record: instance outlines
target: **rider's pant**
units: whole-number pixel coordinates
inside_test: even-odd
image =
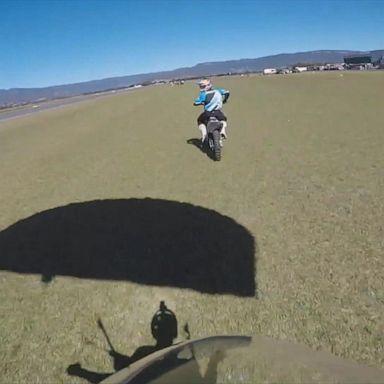
[[[210,117],[214,117],[218,119],[220,121],[227,121],[227,118],[221,110],[216,110],[212,111],[205,111],[199,115],[199,116],[197,120],[198,125],[202,124],[207,125],[208,122]]]
[[[221,133],[226,139],[227,135],[226,132],[227,122],[227,118],[221,110],[216,110],[212,111],[205,111],[199,115],[198,120],[197,118],[198,128],[200,130],[201,134],[202,141],[204,141],[206,137],[207,133],[207,128],[206,128],[210,117],[216,117],[220,122],[221,120],[223,127],[222,125]]]

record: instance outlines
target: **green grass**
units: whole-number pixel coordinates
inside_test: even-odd
[[[229,119],[229,138],[225,143],[222,162],[214,162],[187,141],[198,136],[195,120],[200,110],[191,106],[197,90],[193,83],[177,87],[157,86],[0,123],[0,185],[0,231],[37,213],[72,203],[104,199],[155,198],[187,203],[213,210],[232,219],[249,230],[256,242],[258,298],[202,293],[195,290],[145,285],[129,281],[107,281],[58,276],[49,284],[43,284],[39,275],[0,271],[0,369],[3,383],[82,383],[81,379],[69,378],[65,372],[67,366],[78,361],[85,367],[95,372],[110,372],[112,368],[105,341],[95,322],[100,315],[119,353],[130,354],[140,345],[151,344],[149,322],[161,299],[176,312],[180,326],[188,321],[193,337],[221,334],[258,334],[301,342],[311,347],[374,366],[383,366],[384,265],[383,200],[384,141],[382,96],[384,73],[311,73],[293,76],[218,78],[215,84],[231,89],[231,98],[225,109]]]

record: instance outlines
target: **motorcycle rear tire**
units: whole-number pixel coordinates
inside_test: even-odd
[[[221,152],[220,137],[220,133],[218,130],[214,130],[212,134],[213,138],[213,149],[214,157],[215,161],[220,161],[221,159]]]

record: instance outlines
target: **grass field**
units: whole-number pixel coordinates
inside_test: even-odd
[[[225,109],[229,119],[229,138],[225,143],[222,162],[214,162],[187,140],[198,137],[195,119],[200,110],[191,105],[198,89],[191,83],[176,87],[152,87],[0,123],[0,251],[0,357],[1,383],[83,383],[83,379],[67,376],[66,367],[76,362],[94,372],[112,372],[112,366],[105,340],[95,321],[101,316],[117,351],[130,356],[139,346],[153,343],[149,329],[150,320],[161,299],[176,313],[181,328],[187,321],[193,337],[223,334],[256,334],[291,340],[372,366],[384,366],[384,154],[383,103],[384,73],[341,73],[336,72],[267,77],[219,78],[215,84],[231,90],[231,98]],[[144,244],[138,253],[148,255],[153,251],[157,259],[166,253],[163,264],[158,261],[138,278],[118,275],[113,262],[109,271],[96,276],[85,269],[101,271],[108,264],[93,266],[92,251],[105,260],[121,250],[114,240],[118,238],[124,250],[124,232],[119,232],[120,224]],[[232,268],[243,263],[246,252],[255,255],[247,264],[255,293],[236,291],[236,283],[245,280]],[[181,232],[183,237],[177,244],[200,244],[196,249],[206,253],[206,260],[172,245]],[[208,284],[215,278],[215,267],[220,278],[227,276],[230,285]],[[177,264],[177,257],[191,259],[192,270]],[[71,265],[66,269],[60,260],[71,253]],[[216,247],[221,238],[224,255],[222,264]],[[103,237],[89,248],[93,231]],[[215,266],[208,260],[211,252],[215,254]],[[33,267],[23,268],[23,256]],[[134,232],[136,217],[142,230]],[[151,240],[160,230],[164,238]],[[209,236],[201,233],[200,226],[208,229]],[[77,274],[76,257],[83,270]],[[222,233],[214,235],[215,222]],[[152,210],[151,201],[160,203]],[[143,236],[148,226],[151,235]]]

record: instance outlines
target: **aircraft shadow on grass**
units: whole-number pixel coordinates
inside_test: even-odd
[[[80,278],[125,281],[130,281],[142,284],[193,289],[200,292],[214,294],[230,294],[240,296],[256,296],[256,247],[254,238],[247,229],[230,218],[211,210],[185,203],[155,199],[120,199],[118,200],[100,200],[71,204],[41,212],[18,222],[0,232],[0,270],[4,270],[28,274],[42,274],[42,281],[49,283],[55,276],[71,276]]]

